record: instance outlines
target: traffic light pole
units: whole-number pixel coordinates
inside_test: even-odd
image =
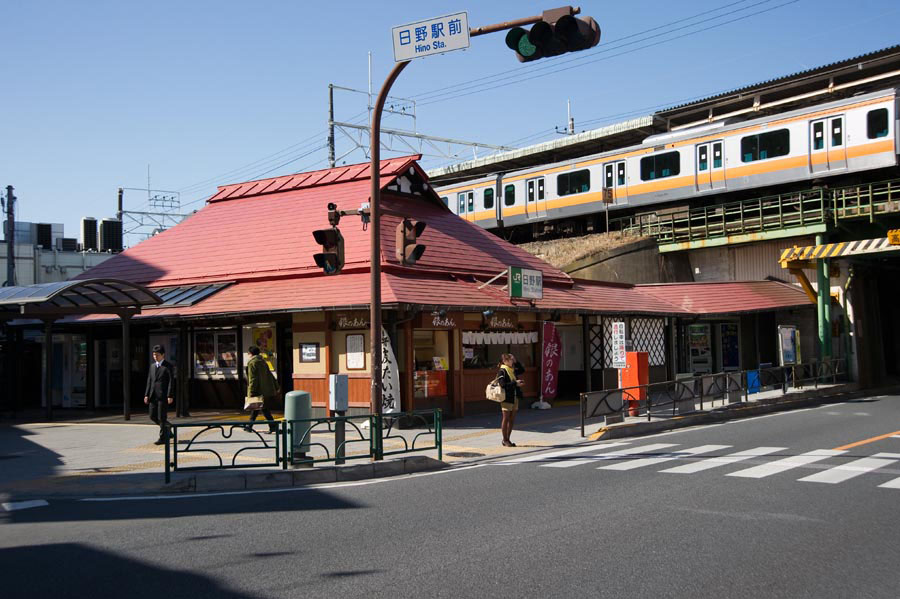
[[[381,114],[389,92],[393,84],[410,61],[403,61],[396,64],[381,87],[375,103],[372,115],[370,135],[371,178],[370,197],[371,230],[370,243],[370,344],[371,366],[371,411],[375,416],[374,420],[375,430],[370,431],[374,440],[374,460],[383,460],[382,428],[381,424],[382,406],[382,334],[381,289],[380,278],[381,274],[380,253],[381,240],[380,219],[380,144]],[[472,37],[505,30],[520,26],[540,22],[543,17],[539,15],[471,29],[468,36]],[[575,8],[573,14],[580,12],[580,8]]]

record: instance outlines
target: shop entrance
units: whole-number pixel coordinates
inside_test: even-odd
[[[450,367],[450,330],[413,330],[413,354],[414,358],[413,389],[414,402],[416,409],[440,407],[446,411],[451,407],[448,374]]]

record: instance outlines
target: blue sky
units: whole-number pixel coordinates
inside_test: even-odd
[[[372,79],[376,93],[393,64],[391,27],[464,10],[472,27],[534,15],[557,4],[526,1],[459,2],[455,1],[332,2],[130,1],[9,1],[0,4],[0,23],[4,23],[0,101],[0,186],[15,185],[20,220],[65,223],[67,236],[77,237],[81,216],[108,217],[114,215],[117,187],[146,187],[149,164],[152,188],[179,191],[186,209],[197,209],[219,184],[326,167],[327,84],[365,90],[368,85],[368,53],[372,52]],[[570,99],[577,131],[617,122],[658,108],[899,44],[900,3],[895,0],[715,0],[615,2],[584,0],[581,14],[595,17],[604,33],[598,48],[521,65],[506,47],[502,33],[473,38],[470,49],[413,61],[396,82],[391,95],[417,100],[415,129],[431,135],[499,145],[525,145],[550,139],[566,121],[566,102]],[[336,120],[361,119],[366,109],[365,95],[336,92]],[[146,209],[146,193],[127,192],[126,209]],[[413,128],[410,118],[386,117],[384,126]],[[444,158],[425,158],[426,169],[448,163]],[[344,158],[349,164],[367,160],[358,150]],[[338,140],[338,156],[351,148],[347,140]]]

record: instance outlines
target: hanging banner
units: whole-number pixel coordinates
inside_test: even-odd
[[[541,399],[550,399],[555,398],[557,393],[561,346],[559,334],[555,326],[552,322],[542,322],[543,341],[541,355]]]
[[[387,332],[382,326],[382,413],[386,414],[402,412],[400,390],[399,373],[396,358]]]

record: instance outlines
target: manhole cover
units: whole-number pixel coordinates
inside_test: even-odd
[[[450,457],[470,458],[475,457],[483,457],[485,454],[474,452],[448,452],[444,454]]]

